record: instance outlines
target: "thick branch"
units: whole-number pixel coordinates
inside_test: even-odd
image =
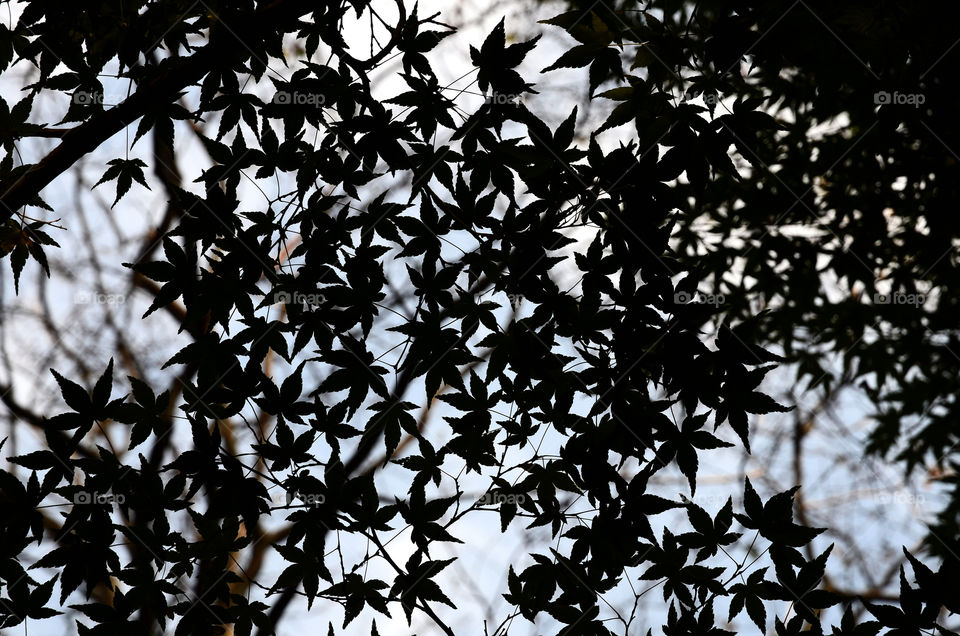
[[[199,82],[213,69],[235,58],[246,32],[240,25],[223,23],[215,26],[208,45],[187,56],[171,59],[160,65],[158,74],[140,84],[136,92],[114,108],[97,113],[84,123],[63,133],[61,143],[45,157],[18,178],[0,183],[0,223],[9,218],[56,178],[111,137],[147,113],[156,110],[158,105],[171,102],[184,89]],[[262,31],[273,29],[287,30],[291,22],[314,10],[316,4],[295,0],[278,0],[257,11],[247,24],[254,24]],[[220,37],[213,37],[217,30]]]

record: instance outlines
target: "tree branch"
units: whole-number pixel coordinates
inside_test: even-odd
[[[187,56],[167,59],[156,67],[158,74],[139,85],[136,92],[114,108],[96,113],[85,122],[63,133],[61,143],[40,161],[17,178],[0,182],[0,222],[7,220],[32,199],[46,186],[86,155],[92,152],[111,137],[147,113],[156,110],[158,104],[170,102],[184,89],[202,80],[210,71],[236,56],[237,42],[246,31],[238,26],[218,23],[211,32],[210,43]],[[313,11],[317,5],[297,0],[278,0],[256,11],[249,21],[261,30],[274,29],[287,30],[287,23]]]

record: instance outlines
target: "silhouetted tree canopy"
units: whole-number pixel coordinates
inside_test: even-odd
[[[167,313],[190,342],[164,363],[178,379],[173,391],[100,360],[92,383],[51,370],[62,395],[60,414],[37,418],[43,448],[4,456],[15,465],[0,473],[0,628],[74,609],[78,634],[272,634],[296,597],[341,606],[343,621],[329,621],[329,633],[377,631],[375,618],[424,616],[440,633],[454,633],[445,616],[465,602],[437,582],[451,562],[443,553],[475,516],[497,511],[500,527],[548,528],[552,539],[504,573],[502,595],[513,609],[500,625],[475,626],[502,635],[525,619],[558,634],[720,634],[741,614],[765,634],[955,634],[960,574],[957,480],[958,257],[960,140],[957,119],[958,9],[928,2],[606,2],[568,1],[541,27],[566,44],[562,54],[527,73],[542,38],[517,39],[504,19],[472,44],[454,38],[444,18],[402,1],[8,2],[13,21],[0,25],[0,69],[27,61],[35,67],[21,95],[0,100],[2,247],[21,295],[28,267],[47,268],[65,199],[45,192],[98,149],[118,150],[91,186],[115,206],[134,190],[161,185],[167,208],[141,257],[123,264],[152,296],[143,317]],[[829,395],[838,382],[862,387],[876,411],[866,451],[901,463],[904,472],[936,468],[952,491],[921,549],[905,552],[897,602],[879,602],[821,584],[832,548],[811,550],[820,533],[795,514],[796,487],[763,499],[749,479],[711,510],[694,503],[702,457],[739,443],[749,452],[753,416],[790,411],[760,384],[777,367],[790,369],[800,391]],[[434,71],[441,46],[460,46],[484,103],[466,112]],[[528,105],[528,97],[555,92],[551,76],[584,68],[585,99],[554,123]],[[604,613],[605,593],[622,584],[662,597],[665,625]],[[258,579],[235,567],[238,555],[260,543],[285,566],[277,580]],[[183,179],[175,156],[183,130],[201,139],[206,166],[195,183]],[[682,473],[690,497],[669,498],[649,485],[658,472]],[[394,560],[383,537],[403,528],[414,546],[408,559]],[[428,435],[419,411],[435,403],[449,409],[437,435]],[[391,63],[402,88],[384,96],[374,75]],[[69,103],[57,122],[38,103],[64,93]],[[358,45],[347,33],[369,23],[369,40]],[[125,431],[111,442],[103,428],[118,423]],[[191,441],[182,453],[171,445],[180,432]],[[151,143],[151,164],[131,152]],[[685,512],[681,526],[662,520],[675,511]],[[37,153],[39,139],[56,140],[50,152]],[[271,521],[287,522],[281,534],[264,530]],[[55,528],[43,509],[58,504]],[[569,512],[582,497],[589,511]]]

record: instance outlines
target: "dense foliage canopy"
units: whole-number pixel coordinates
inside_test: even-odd
[[[454,30],[404,0],[69,3],[14,3],[16,19],[0,28],[0,68],[28,62],[36,68],[21,97],[0,102],[2,245],[19,292],[28,260],[46,268],[61,205],[42,191],[119,133],[126,141],[95,184],[115,205],[155,172],[169,203],[149,249],[127,266],[154,292],[144,317],[167,311],[191,340],[164,364],[177,372],[177,392],[161,391],[142,376],[116,382],[111,359],[90,387],[53,370],[65,408],[41,422],[44,448],[9,457],[14,472],[0,471],[0,626],[10,627],[75,608],[79,633],[272,634],[294,597],[343,607],[331,630],[375,631],[377,615],[423,615],[445,634],[455,599],[436,580],[452,561],[438,555],[475,516],[496,509],[502,532],[514,524],[549,528],[553,541],[504,574],[504,597],[514,610],[487,631],[502,634],[525,618],[561,634],[721,634],[741,614],[764,633],[913,634],[948,631],[960,606],[950,587],[960,576],[959,498],[951,497],[921,551],[905,552],[898,604],[880,604],[821,586],[830,549],[808,549],[822,531],[794,517],[795,487],[763,500],[749,480],[712,510],[648,487],[659,471],[679,470],[694,497],[701,457],[728,447],[726,430],[749,452],[752,415],[789,411],[759,386],[776,365],[795,369],[798,387],[827,394],[842,380],[861,384],[878,409],[868,451],[897,458],[906,471],[935,466],[955,488],[956,384],[957,169],[956,10],[925,2],[570,2],[542,27],[570,35],[567,49],[538,76],[520,72],[541,38],[511,40],[504,20],[467,50],[483,103],[467,113],[434,72],[436,51]],[[526,97],[551,91],[550,73],[587,67],[588,108],[604,111],[603,125],[587,127],[577,106],[555,125],[527,106]],[[637,579],[663,598],[665,625],[604,612],[605,592]],[[181,128],[199,124],[209,164],[195,183],[184,183],[174,157]],[[238,555],[263,541],[286,565],[277,581],[256,581],[234,566]],[[416,410],[437,401],[449,409],[440,434],[427,435]],[[384,98],[370,77],[396,59],[403,88]],[[56,92],[70,97],[60,122],[44,121],[34,105]],[[405,528],[415,547],[405,561],[393,558],[383,536]],[[111,422],[128,428],[122,449],[96,437]],[[191,449],[175,455],[169,446],[175,430],[190,431]],[[32,159],[27,149],[36,138],[56,138],[54,150]],[[348,30],[370,23],[369,48],[348,39]],[[70,503],[52,530],[43,507]],[[676,509],[687,513],[682,528],[657,520]],[[130,152],[152,142],[153,166]],[[822,610],[838,607],[836,625],[821,624]],[[343,547],[353,537],[367,547],[356,556]],[[281,534],[263,528],[277,517],[288,523]],[[479,496],[468,493],[467,478],[485,483]],[[121,77],[127,94],[107,99]],[[569,512],[582,497],[588,511]],[[252,182],[260,198],[242,195]]]

